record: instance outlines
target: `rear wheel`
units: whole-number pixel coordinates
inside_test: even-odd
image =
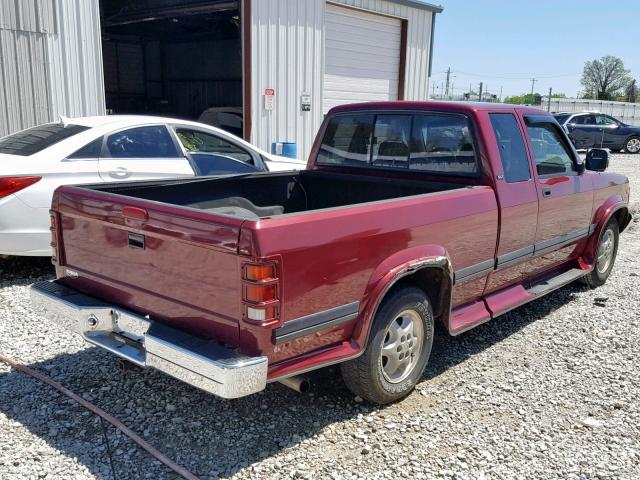
[[[411,392],[423,373],[429,358],[433,341],[434,325],[432,309],[423,291],[410,285],[396,290],[387,297],[374,318],[369,342],[363,355],[353,360],[343,363],[341,367],[344,380],[348,388],[355,394],[374,403],[384,404],[399,400]]]
[[[631,137],[625,142],[625,146],[624,148],[627,153],[634,154],[640,153],[640,137],[634,136],[635,137]]]
[[[615,219],[611,219],[602,231],[599,239],[595,262],[593,269],[590,274],[584,277],[584,282],[593,289],[604,284],[610,275],[614,265],[617,254],[619,235],[619,225]]]

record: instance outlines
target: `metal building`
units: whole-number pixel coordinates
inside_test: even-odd
[[[99,10],[97,0],[23,0],[15,1],[1,0],[0,5],[0,136],[55,119],[61,115],[70,116],[98,115],[105,113],[105,106]]]
[[[119,113],[145,113],[194,119],[235,118],[238,124],[220,124],[268,151],[274,141],[297,143],[299,158],[307,158],[315,134],[329,108],[341,103],[377,100],[427,100],[435,17],[443,8],[418,0],[22,0],[0,2],[0,136],[59,117]]]

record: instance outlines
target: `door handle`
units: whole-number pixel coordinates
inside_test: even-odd
[[[114,178],[123,179],[127,178],[132,175],[131,174],[126,168],[122,167],[119,167],[109,172],[109,175]]]
[[[552,190],[548,187],[542,187],[542,192],[545,197],[548,197],[552,195]]]

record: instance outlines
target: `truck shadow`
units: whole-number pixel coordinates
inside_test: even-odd
[[[46,257],[0,257],[0,288],[14,286],[28,285],[32,283],[37,279],[53,279],[55,272],[50,258]]]
[[[304,443],[321,444],[320,454],[328,464],[345,451],[333,438],[352,434],[341,431],[341,422],[375,412],[383,415],[385,408],[355,401],[342,382],[337,368],[326,369],[314,374],[315,386],[311,394],[301,395],[279,384],[270,384],[264,392],[234,401],[221,400],[154,371],[120,371],[112,355],[90,346],[73,353],[65,353],[30,367],[46,374],[118,418],[170,458],[202,478],[228,477],[280,452]],[[8,419],[20,423],[12,428],[20,442],[29,443],[38,439],[29,438],[29,432],[76,462],[79,468],[99,478],[178,478],[109,424],[104,427],[98,418],[45,385],[16,371],[0,372],[0,410]],[[531,323],[567,303],[583,287],[569,286],[533,304],[517,309],[509,315],[455,338],[438,333],[431,360],[422,383],[427,385],[449,369],[514,334]],[[35,470],[38,462],[25,456],[15,462],[31,462]],[[106,439],[113,458],[115,472],[111,472]],[[275,476],[288,476],[290,471],[276,470],[270,473]],[[290,469],[301,459],[284,463]],[[355,448],[351,454],[360,455]]]

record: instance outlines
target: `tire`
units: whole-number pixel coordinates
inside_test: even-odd
[[[351,392],[371,402],[378,404],[387,404],[403,398],[411,392],[422,375],[430,357],[434,333],[434,320],[431,306],[424,292],[414,286],[404,286],[393,290],[383,302],[374,318],[367,347],[360,357],[342,364],[341,369],[345,383]]]
[[[637,154],[640,153],[640,137],[638,136],[632,136],[625,142],[624,149],[627,153],[633,154]]]
[[[587,276],[583,277],[584,283],[591,288],[596,288],[603,285],[607,280],[613,268],[617,254],[619,238],[619,225],[615,219],[611,219],[602,231],[598,243],[595,262],[593,269]],[[600,256],[605,254],[605,258]]]

